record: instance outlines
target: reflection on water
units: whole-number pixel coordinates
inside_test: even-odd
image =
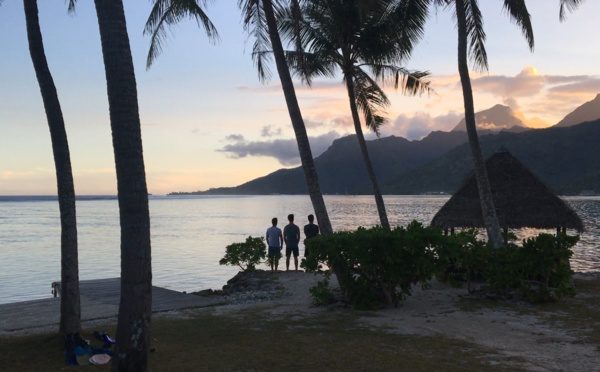
[[[239,270],[234,267],[218,265],[226,246],[234,242],[243,242],[248,235],[263,237],[272,217],[278,217],[280,228],[287,222],[286,217],[290,212],[296,214],[296,224],[301,226],[307,223],[306,216],[313,212],[308,196],[257,196],[201,197],[197,196],[175,197],[153,196],[150,200],[152,236],[153,281],[155,285],[183,291],[193,291],[208,288],[218,289]],[[12,302],[50,297],[50,282],[60,280],[60,224],[56,199],[17,200],[2,197],[0,204],[0,260],[2,267],[0,274],[0,303]],[[118,207],[116,199],[89,198],[77,201],[80,278],[84,280],[120,276],[120,263]],[[600,198],[567,198],[583,220],[586,230],[574,251],[572,266],[577,271],[600,271],[599,249],[597,244],[600,233],[598,226],[600,218]],[[324,196],[334,230],[352,230],[360,226],[370,227],[379,223],[373,196]],[[416,196],[385,196],[390,223],[394,226],[407,224],[413,220],[428,224],[439,208],[447,201],[448,197]],[[529,229],[518,232],[519,239],[538,234],[538,230]]]

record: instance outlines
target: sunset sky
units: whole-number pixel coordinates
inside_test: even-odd
[[[298,152],[279,82],[276,78],[266,84],[260,83],[250,54],[254,40],[244,33],[236,0],[218,0],[205,9],[220,33],[220,42],[212,46],[193,20],[186,20],[173,29],[163,53],[150,70],[146,71],[145,62],[150,39],[143,35],[143,28],[151,7],[151,1],[125,0],[125,9],[136,72],[148,189],[154,195],[177,191],[192,191],[224,186],[234,186],[282,168],[299,165]],[[543,127],[553,125],[578,106],[594,98],[600,91],[599,2],[587,1],[562,24],[558,18],[559,0],[527,0],[534,28],[535,50],[530,52],[520,31],[506,16],[500,0],[481,0],[480,4],[484,17],[490,70],[482,74],[472,73],[476,111],[486,109],[498,103],[507,105],[519,112],[530,126]],[[76,15],[68,15],[66,1],[39,0],[40,18],[46,53],[59,94],[68,134],[77,194],[117,194],[104,72],[97,21],[93,1],[79,1]],[[0,132],[0,195],[56,195],[56,184],[49,132],[38,87],[28,50],[22,1],[8,0],[0,8]],[[408,98],[388,89],[392,104],[388,111],[389,122],[381,129],[382,136],[397,135],[416,141],[434,130],[451,130],[463,116],[462,98],[457,71],[456,34],[450,12],[441,9],[431,14],[424,38],[404,67],[431,71],[434,94]],[[347,97],[339,75],[333,80],[316,82],[311,89],[296,85],[314,156],[318,156],[337,138],[352,133]]]

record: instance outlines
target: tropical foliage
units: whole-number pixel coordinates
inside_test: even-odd
[[[450,236],[437,252],[438,262],[436,276],[454,285],[459,286],[466,283],[470,292],[475,292],[478,282],[485,282],[496,295],[511,296],[515,293],[519,293],[532,303],[555,301],[575,294],[572,279],[573,272],[570,268],[569,259],[573,253],[571,249],[579,240],[579,236],[569,236],[565,234],[554,235],[543,233],[523,241],[521,247],[512,242],[494,250],[490,244],[477,239],[475,230],[468,230]]]
[[[537,237],[526,239],[521,246],[511,243],[494,249],[490,243],[477,239],[476,231],[469,230],[446,236],[437,228],[423,226],[414,220],[406,228],[398,227],[391,230],[375,227],[370,229],[360,228],[356,231],[335,233],[329,236],[322,236],[306,241],[311,254],[301,265],[309,272],[325,272],[325,279],[310,290],[315,303],[325,303],[332,298],[327,286],[329,278],[325,269],[335,263],[348,268],[344,281],[344,295],[359,308],[373,309],[382,306],[394,306],[411,294],[415,284],[426,287],[433,276],[456,287],[466,286],[470,293],[482,288],[485,283],[494,293],[503,297],[519,294],[532,303],[554,301],[575,294],[572,284],[572,271],[569,264],[573,246],[578,242],[578,236],[541,234]]]
[[[419,222],[414,221],[406,227],[397,227],[391,230],[380,227],[367,229],[363,228],[350,232],[337,232],[329,236],[321,236],[305,241],[311,255],[301,264],[308,272],[317,272],[322,270],[324,266],[331,267],[334,263],[347,268],[347,274],[342,278],[344,293],[358,308],[371,309],[383,306],[397,306],[399,302],[411,294],[413,285],[418,284],[425,286],[434,275],[435,253],[436,247],[443,242],[443,236],[440,229],[422,226]]]

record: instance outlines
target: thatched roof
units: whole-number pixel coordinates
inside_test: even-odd
[[[568,204],[556,195],[528,169],[505,149],[501,149],[486,160],[486,166],[494,203],[501,228],[510,229],[527,227],[548,229],[563,228],[575,229],[579,232],[583,231],[583,224],[580,218]],[[471,228],[484,227],[476,179],[473,173],[432,219],[431,225],[446,228],[462,227]]]

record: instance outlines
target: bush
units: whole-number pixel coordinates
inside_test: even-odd
[[[334,296],[329,286],[330,277],[331,273],[327,272],[322,280],[318,281],[316,285],[308,289],[313,300],[312,301],[314,305],[328,305],[334,301]]]
[[[569,260],[572,254],[571,248],[577,243],[580,237],[561,234],[557,236],[543,233],[535,237],[524,240],[521,248],[513,243],[494,249],[490,244],[477,240],[475,232],[471,230],[448,236],[437,252],[436,276],[441,280],[447,281],[453,285],[459,285],[463,282],[467,283],[470,292],[474,291],[473,283],[477,281],[485,281],[493,290],[506,295],[512,292],[519,292],[530,302],[535,303],[553,301],[566,296],[573,296],[575,292],[571,282],[573,273],[570,269]]]
[[[264,261],[266,254],[266,247],[264,237],[253,237],[249,236],[244,243],[234,243],[226,247],[226,254],[219,262],[220,265],[224,265],[239,266],[244,271],[256,271],[256,265]]]
[[[372,309],[384,306],[395,306],[412,292],[412,285],[420,283],[424,286],[434,273],[434,251],[443,238],[441,230],[431,227],[424,227],[419,223],[414,221],[405,228],[399,227],[389,230],[378,226],[370,229],[361,228],[353,232],[340,232],[307,240],[306,244],[311,254],[303,263],[303,267],[310,272],[316,272],[322,270],[324,264],[329,267],[336,265],[343,267],[346,274],[340,283],[348,299],[353,302],[357,308]]]

